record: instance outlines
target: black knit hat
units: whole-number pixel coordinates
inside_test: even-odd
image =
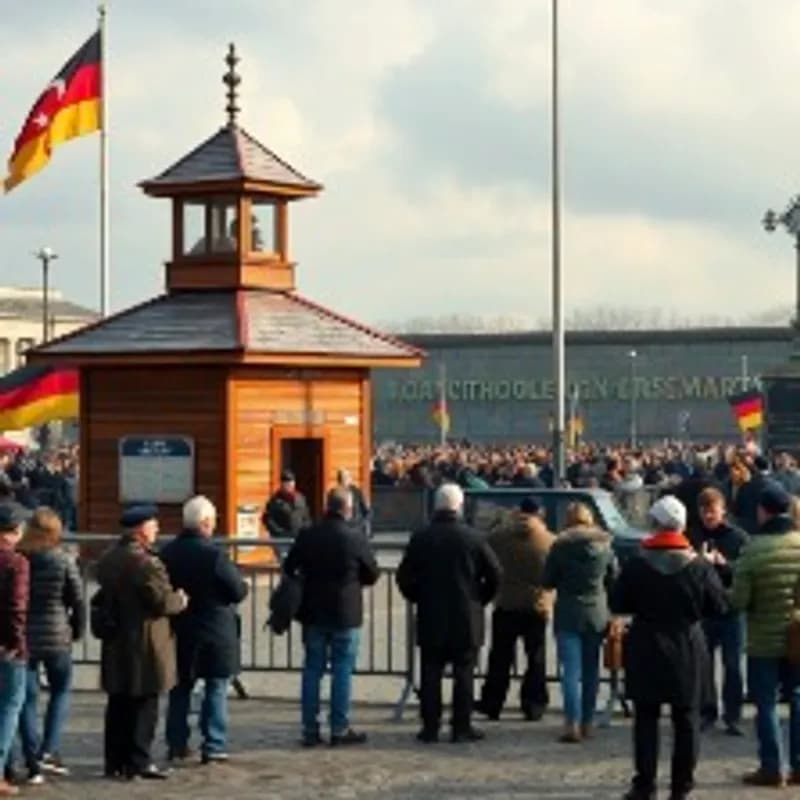
[[[783,486],[775,481],[766,481],[759,497],[759,506],[769,513],[774,514],[784,514],[788,512],[791,506],[792,499],[790,494],[783,487]]]

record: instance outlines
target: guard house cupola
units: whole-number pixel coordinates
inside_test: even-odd
[[[169,292],[178,290],[256,288],[286,291],[295,289],[295,266],[290,257],[288,208],[291,201],[317,195],[323,187],[299,172],[245,131],[238,123],[239,106],[238,89],[241,79],[235,68],[239,60],[232,43],[226,57],[227,70],[225,74],[227,124],[201,144],[158,176],[139,184],[147,195],[172,199],[172,259],[167,264],[166,286]]]

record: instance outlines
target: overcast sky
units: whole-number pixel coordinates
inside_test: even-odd
[[[301,293],[368,322],[401,320],[423,314],[466,313],[547,315],[549,306],[549,0],[167,0],[110,0],[108,49],[112,186],[112,306],[117,310],[161,291],[169,241],[169,205],[143,196],[135,183],[160,172],[224,123],[223,59],[229,40],[241,51],[243,127],[307,175],[326,184],[322,196],[292,206],[291,231]],[[800,1],[672,0],[561,0],[565,193],[564,256],[568,309],[595,305],[662,306],[683,314],[741,315],[794,302],[792,242],[784,232],[767,236],[759,221],[770,204],[780,210],[799,187],[800,102],[795,91],[800,68]],[[58,147],[49,167],[0,200],[0,284],[37,284],[40,274],[30,251],[47,243],[59,252],[54,281],[70,298],[90,306],[98,304],[98,135]],[[97,23],[94,0],[1,0],[0,146],[4,160],[34,99]]]

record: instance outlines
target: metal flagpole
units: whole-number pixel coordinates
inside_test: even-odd
[[[98,5],[100,46],[101,100],[100,159],[100,277],[99,285],[100,293],[100,311],[103,318],[109,314],[109,300],[110,288],[109,284],[110,264],[109,217],[109,203],[108,110],[109,100],[107,84],[107,74],[108,70],[107,57],[106,3],[102,1]]]
[[[748,361],[748,356],[745,354],[741,356],[742,389],[746,391],[749,386]]]
[[[558,49],[558,0],[552,0],[552,145],[552,301],[554,396],[553,455],[554,485],[558,486],[565,477],[565,454],[564,450],[565,418],[565,378],[564,307],[562,289],[561,250],[561,190]]]
[[[446,388],[446,365],[444,361],[440,361],[440,368],[439,391],[439,418],[440,440],[440,447],[445,448],[447,439],[447,424],[449,417],[449,412],[447,407]]]

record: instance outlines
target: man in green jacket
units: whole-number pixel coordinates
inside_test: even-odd
[[[778,482],[767,481],[759,496],[757,513],[759,529],[744,550],[735,567],[732,594],[732,605],[746,614],[747,626],[748,673],[750,688],[757,710],[756,724],[759,743],[760,769],[744,776],[744,783],[757,786],[784,787],[787,782],[783,767],[782,738],[777,705],[778,689],[783,671],[798,672],[785,663],[789,623],[795,604],[795,595],[800,577],[800,533],[790,516],[791,497]],[[790,723],[789,784],[800,786],[800,681],[792,673],[790,697]]]

